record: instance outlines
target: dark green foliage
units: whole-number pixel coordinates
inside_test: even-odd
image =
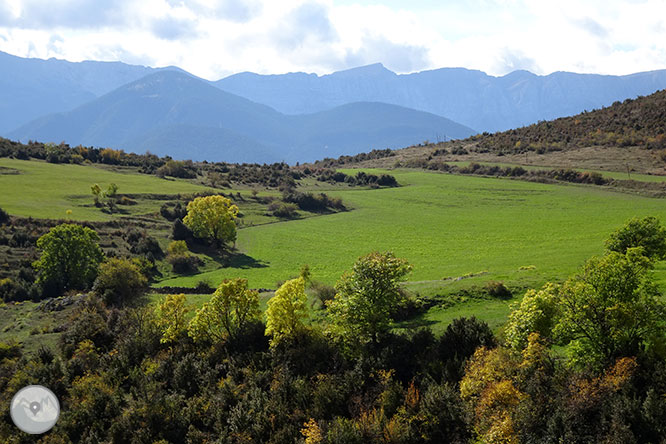
[[[340,198],[332,198],[324,193],[315,194],[311,193],[302,193],[290,189],[283,193],[283,201],[296,204],[300,210],[312,212],[324,212],[332,210],[346,210]]]
[[[273,215],[280,218],[288,219],[292,219],[298,217],[298,213],[297,211],[298,207],[294,204],[290,203],[278,202],[272,202],[268,207],[269,212]]]
[[[490,297],[503,299],[507,299],[511,298],[512,294],[510,290],[506,288],[503,282],[495,281],[490,281],[485,284],[485,289],[488,293]]]
[[[175,256],[170,256],[166,259],[172,266],[173,272],[180,274],[189,274],[197,272],[198,267],[201,263],[200,259],[196,256],[192,255],[177,255]]]
[[[0,208],[0,226],[6,224],[10,221],[10,217],[9,215],[4,209]]]
[[[477,320],[474,316],[470,318],[459,318],[454,320],[447,328],[445,332],[439,340],[437,347],[438,360],[434,362],[439,362],[443,363],[443,367],[439,368],[435,367],[433,376],[437,377],[441,376],[445,382],[456,383],[462,378],[466,361],[473,355],[475,350],[479,347],[493,348],[496,344],[495,338],[489,327],[485,322]]]
[[[315,173],[318,181],[336,183],[345,183],[356,186],[389,187],[395,187],[399,186],[395,177],[387,174],[383,174],[380,176],[363,172],[358,172],[355,176],[351,176],[344,173],[329,169],[324,169]]]
[[[182,178],[192,178],[196,177],[195,169],[192,161],[182,161],[168,160],[165,164],[158,168],[155,173],[157,176],[162,177],[168,176]]]
[[[662,226],[659,220],[652,216],[641,218],[634,218],[628,221],[623,227],[612,233],[606,241],[606,247],[609,251],[613,251],[624,254],[629,248],[642,247],[645,255],[650,258],[660,260],[666,258],[666,228]]]
[[[181,240],[190,241],[194,239],[192,231],[179,219],[176,219],[172,227],[172,238],[175,240]]]

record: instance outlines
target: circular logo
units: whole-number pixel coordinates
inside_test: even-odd
[[[39,434],[44,433],[52,428],[58,420],[60,409],[58,399],[52,391],[41,385],[31,385],[23,388],[16,393],[13,398],[10,407],[10,415],[15,425],[21,430],[30,434]]]

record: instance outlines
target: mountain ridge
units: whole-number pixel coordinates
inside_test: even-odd
[[[255,162],[286,160],[290,162],[313,160],[320,157],[337,156],[374,148],[396,148],[428,139],[434,140],[440,134],[449,138],[464,138],[475,131],[438,116],[393,105],[360,103],[309,115],[287,116],[269,107],[221,90],[191,75],[175,71],[160,71],[126,85],[68,112],[53,114],[33,121],[10,133],[8,137],[25,141],[29,139],[67,143],[71,145],[106,146],[137,152],[148,150],[157,154],[199,160],[193,153],[200,153],[208,160]],[[203,138],[202,131],[210,136]]]

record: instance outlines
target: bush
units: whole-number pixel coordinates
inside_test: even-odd
[[[494,298],[498,298],[505,299],[511,298],[512,294],[510,290],[502,282],[496,281],[490,281],[485,284],[485,289],[490,296]]]
[[[175,240],[183,240],[187,241],[193,239],[193,234],[191,230],[178,218],[174,223],[172,229],[172,238]]]
[[[312,282],[310,288],[314,293],[317,299],[321,302],[323,306],[326,306],[327,301],[333,300],[334,296],[335,298],[336,291],[334,287],[320,282]]]
[[[281,218],[290,219],[294,218],[298,216],[297,209],[298,208],[295,204],[291,203],[280,203],[276,202],[269,205],[268,210],[275,216]]]
[[[151,256],[155,258],[160,258],[164,256],[164,253],[156,239],[147,235],[143,236],[136,245],[132,247],[131,252],[135,254],[143,255],[147,256]]]
[[[172,266],[172,270],[176,273],[182,274],[193,273],[198,271],[198,267],[201,262],[199,258],[195,256],[191,255],[183,255],[179,256],[170,256],[166,259]]]
[[[126,259],[111,258],[101,264],[99,268],[98,276],[92,289],[99,295],[103,297],[106,303],[120,305],[128,302],[142,294],[147,284],[147,279],[141,272],[138,266],[132,262]]]
[[[2,225],[7,224],[10,220],[9,214],[4,210],[1,207],[0,209],[0,225]]]

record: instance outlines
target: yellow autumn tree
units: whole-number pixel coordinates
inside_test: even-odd
[[[183,222],[193,233],[196,237],[208,240],[219,245],[236,240],[236,227],[235,220],[239,211],[238,207],[229,199],[219,195],[198,197],[187,204],[187,214],[183,220]]]
[[[271,345],[274,345],[285,339],[292,338],[304,329],[303,319],[307,317],[307,297],[305,293],[305,280],[301,277],[285,282],[275,293],[275,294],[268,302],[268,307],[266,311],[267,320],[266,333],[267,336],[272,336]]]
[[[258,292],[248,288],[248,280],[237,278],[223,281],[214,293],[209,302],[204,303],[190,322],[188,328],[188,334],[196,341],[203,341],[218,342],[233,337],[251,321],[260,318]]]
[[[184,294],[169,294],[159,306],[159,324],[162,331],[161,343],[168,343],[175,342],[181,334],[186,331],[185,317],[188,310],[184,303],[186,299]]]

